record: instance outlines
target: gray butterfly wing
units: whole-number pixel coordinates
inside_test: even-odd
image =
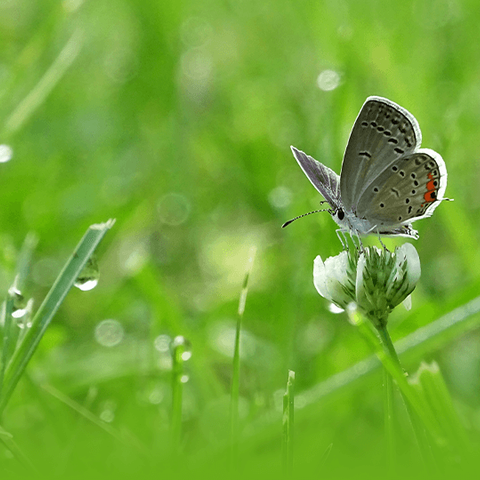
[[[430,216],[443,198],[447,183],[447,174],[445,164],[441,156],[435,151],[428,149],[419,149],[417,152],[403,156],[385,166],[382,172],[368,184],[358,202],[357,215],[361,218],[366,218],[374,225],[381,229],[388,226],[399,226],[403,224],[409,224],[419,218],[424,218]]]
[[[419,125],[415,117],[406,110],[388,99],[380,97],[368,97],[361,109],[352,129],[345,152],[340,179],[340,185],[341,197],[346,210],[354,213],[358,216],[362,217],[357,209],[359,201],[368,185],[382,173],[388,165],[392,164],[405,155],[413,153],[421,145],[421,134]]]
[[[340,189],[340,179],[339,175],[310,156],[292,146],[291,149],[295,158],[303,171],[316,189],[322,195],[332,208],[337,209],[341,206]]]

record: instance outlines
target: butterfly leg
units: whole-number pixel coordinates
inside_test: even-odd
[[[336,232],[337,236],[341,243],[344,250],[348,251],[349,250],[348,245],[348,240],[343,230],[341,229],[337,229]]]
[[[356,249],[363,253],[364,250],[364,246],[359,235],[355,232],[350,234],[353,243]],[[356,244],[355,240],[356,238],[357,242]]]
[[[388,250],[384,243],[382,242],[380,234],[378,229],[377,228],[377,233],[379,241],[385,252],[388,251]]]

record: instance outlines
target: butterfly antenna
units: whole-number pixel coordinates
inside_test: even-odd
[[[317,210],[306,213],[298,216],[286,222],[282,225],[282,228],[284,228],[290,224],[294,221],[300,218],[307,216],[311,214],[316,213],[327,211],[331,213],[332,213],[332,210],[330,209],[319,209],[321,210]]]

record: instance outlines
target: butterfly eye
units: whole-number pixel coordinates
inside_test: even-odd
[[[339,220],[343,220],[345,215],[343,210],[341,209],[340,209],[337,211],[337,215]]]

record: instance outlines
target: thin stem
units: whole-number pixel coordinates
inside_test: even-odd
[[[395,472],[396,462],[396,452],[394,410],[393,401],[393,379],[385,368],[383,368],[383,379],[384,401],[384,419],[385,433],[387,448],[387,465],[389,473],[392,474]]]
[[[416,440],[421,452],[422,457],[426,465],[433,468],[431,451],[431,447],[423,427],[421,424],[420,420],[412,408],[408,400],[405,396],[401,389],[399,389],[401,395],[413,429]],[[384,351],[394,362],[402,372],[404,372],[392,341],[385,324],[381,325],[383,326],[377,328]],[[386,371],[384,366],[384,377],[389,377],[390,388],[392,391],[389,393],[385,392],[385,396],[393,396],[393,377]],[[393,441],[393,431],[387,433],[392,435],[391,439],[387,436],[387,442]],[[394,426],[386,423],[385,427],[387,431]],[[389,442],[388,449],[393,448],[393,444]],[[387,385],[385,382],[385,389],[387,389]],[[386,421],[388,414],[386,411]]]
[[[252,269],[257,247],[252,247],[250,253],[239,302],[233,358],[231,391],[230,412],[230,466],[232,471],[236,471],[238,464],[239,421],[239,411],[238,413],[239,397],[240,367],[240,341],[241,329],[248,290],[249,277]]]
[[[286,478],[292,478],[293,474],[293,463],[294,441],[294,395],[295,373],[294,371],[289,370],[286,391],[283,398],[283,424],[282,447],[282,456],[284,473]]]
[[[383,346],[385,350],[395,362],[399,366],[401,367],[400,361],[397,354],[394,346],[390,336],[386,327],[386,325],[382,325],[381,327],[377,328],[381,338]]]
[[[173,342],[173,353],[172,357],[173,362],[172,369],[172,408],[171,425],[172,445],[174,455],[179,454],[181,439],[182,407],[183,396],[184,376],[183,354],[185,350],[185,338],[182,336],[176,336]]]

